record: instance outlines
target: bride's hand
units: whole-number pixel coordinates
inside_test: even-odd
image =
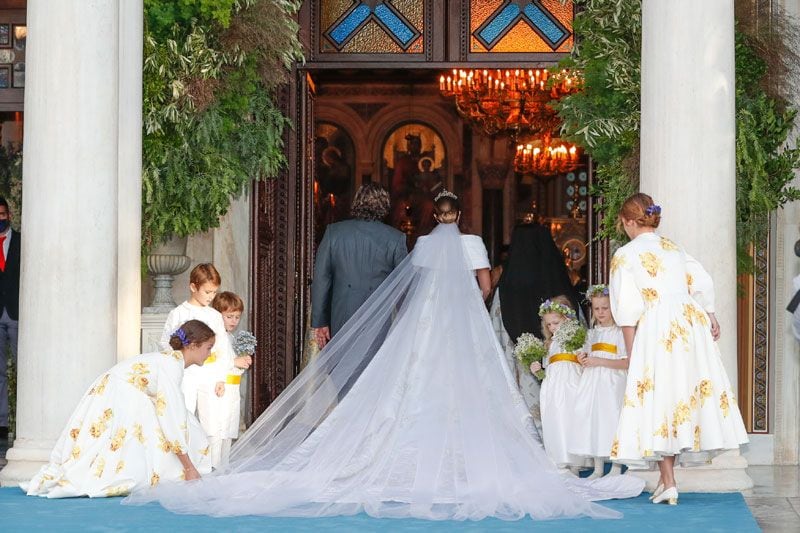
[[[537,361],[534,361],[530,366],[530,372],[534,374],[543,368],[541,363]]]

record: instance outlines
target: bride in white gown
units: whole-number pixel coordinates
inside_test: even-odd
[[[489,267],[485,249],[478,237],[460,234],[456,222],[459,215],[457,199],[448,192],[435,202],[439,224],[428,237],[420,238],[413,252],[387,279],[315,359],[311,362],[235,444],[228,467],[196,482],[168,484],[132,494],[124,503],[159,502],[170,511],[217,516],[254,515],[313,517],[365,513],[377,517],[410,517],[426,519],[479,520],[489,516],[512,520],[529,515],[537,519],[584,516],[613,519],[622,515],[589,500],[637,496],[644,482],[631,476],[609,476],[588,482],[560,474],[546,456],[495,336],[475,278],[475,270]]]

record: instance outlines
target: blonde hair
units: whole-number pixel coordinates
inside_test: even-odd
[[[569,318],[555,309],[544,314],[541,318],[541,327],[542,333],[545,339],[545,346],[549,349],[552,339],[552,335],[546,325],[545,317],[549,314],[558,314],[565,318]],[[551,302],[560,304],[569,308],[574,312],[575,310],[569,298],[564,295],[558,295],[549,299]]]
[[[594,316],[592,307],[594,299],[599,298],[605,298],[609,300],[609,306],[610,304],[610,296],[605,294],[599,293],[601,294],[595,294],[589,297],[590,309],[590,326],[593,328],[597,326],[597,322]],[[612,325],[616,325],[615,321],[612,313]]]

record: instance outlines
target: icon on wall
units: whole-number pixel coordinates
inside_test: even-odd
[[[0,67],[0,89],[9,88],[11,81],[11,65],[4,65]]]
[[[13,80],[12,80],[14,88],[25,88],[25,62],[21,62],[14,64],[13,69]]]
[[[10,24],[6,23],[2,23],[0,26],[0,48],[11,48],[11,29]]]

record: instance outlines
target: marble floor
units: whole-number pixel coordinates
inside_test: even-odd
[[[800,466],[750,466],[747,470],[754,482],[754,488],[744,493],[745,498],[753,514],[762,530],[767,533],[788,532],[800,532]]]

